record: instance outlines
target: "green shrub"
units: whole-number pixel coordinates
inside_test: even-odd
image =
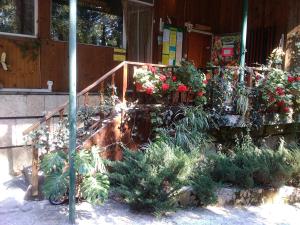
[[[161,141],[154,143],[150,143],[146,148],[136,152],[125,149],[123,161],[111,162],[112,172],[110,175],[111,181],[114,190],[123,197],[126,202],[134,209],[144,210],[148,210],[159,215],[165,212],[176,208],[175,196],[178,191],[187,181],[195,165],[195,158],[185,153],[184,151],[177,147],[171,146]]]
[[[206,165],[214,181],[233,184],[245,188],[250,188],[254,186],[265,186],[278,187],[288,182],[294,176],[298,174],[297,170],[300,171],[300,151],[293,150],[292,151],[282,147],[277,150],[267,149],[260,149],[254,146],[248,136],[240,143],[236,143],[235,152],[229,155],[221,154],[217,154],[209,157]]]
[[[209,174],[200,169],[196,170],[198,171],[195,171],[194,175],[191,180],[191,185],[199,200],[201,205],[204,206],[215,203],[217,199],[215,192],[216,190],[216,183],[214,182]]]
[[[300,146],[293,146],[291,149],[292,154],[292,158],[293,170],[291,180],[290,179],[289,184],[297,187],[300,187]]]

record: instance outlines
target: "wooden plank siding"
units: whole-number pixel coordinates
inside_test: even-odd
[[[240,32],[241,28],[242,14],[242,0],[157,0],[155,8],[155,19],[156,23],[154,27],[153,60],[156,63],[161,61],[161,46],[158,46],[157,41],[157,37],[159,34],[159,19],[162,18],[165,22],[167,16],[171,18],[174,25],[182,27],[184,26],[184,22],[190,22],[193,24],[200,24],[210,26],[214,34],[218,34],[235,33]],[[259,50],[250,55],[254,59],[248,58],[251,63],[258,59],[263,62],[262,58],[269,54],[272,48],[276,47],[279,43],[282,34],[287,35],[289,20],[294,20],[294,16],[289,18],[290,11],[295,11],[300,12],[299,0],[250,0],[249,3],[248,28],[249,35],[248,44],[248,49],[256,48]],[[256,54],[260,54],[262,47],[266,49],[267,53],[260,55],[254,55]],[[186,42],[184,45],[184,55],[187,53]],[[250,42],[250,35],[252,34],[254,39]]]
[[[32,38],[14,37],[6,35],[0,35],[0,55],[4,50],[7,54],[7,61],[10,66],[10,70],[6,72],[0,68],[0,82],[6,88],[47,88],[47,81],[51,79],[54,83],[53,88],[54,91],[68,91],[68,42],[52,41],[50,35],[51,0],[42,0],[39,5],[38,29],[39,33],[38,38]],[[92,45],[78,44],[78,90],[80,91],[118,64],[120,63],[113,61],[113,48],[109,47],[95,46]],[[34,60],[30,58],[32,49],[27,52],[26,57],[22,57],[22,52],[20,48],[31,42],[36,42],[40,43],[40,47],[34,50],[38,55]],[[116,80],[117,85],[122,83],[122,78],[117,75]]]
[[[7,54],[7,61],[10,66],[10,70],[6,72],[0,68],[0,82],[7,88],[47,88],[47,80],[51,80],[54,82],[53,91],[68,91],[68,58],[67,43],[50,40],[51,0],[39,0],[38,29],[38,39],[15,37],[4,35],[0,35],[0,53],[4,50]],[[153,63],[157,63],[161,61],[161,45],[158,45],[159,25],[160,17],[165,21],[167,17],[171,18],[174,24],[180,27],[184,27],[184,23],[188,22],[210,26],[214,34],[234,33],[240,31],[241,25],[242,0],[156,0],[154,8],[153,58]],[[262,45],[269,51],[278,44],[282,33],[286,34],[294,27],[299,24],[299,13],[300,11],[299,0],[249,0],[249,30],[248,49],[263,49]],[[81,90],[100,76],[119,63],[113,61],[113,48],[89,45],[78,44],[78,90]],[[20,46],[33,41],[40,43],[40,48],[36,49],[37,56],[34,60],[23,56]],[[260,50],[249,55],[248,61],[255,61],[265,56],[260,55]],[[185,36],[183,48],[183,55],[187,55],[187,39]],[[116,76],[116,83],[120,84],[122,81]]]

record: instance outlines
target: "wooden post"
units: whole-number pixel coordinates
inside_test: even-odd
[[[39,193],[38,188],[39,185],[38,178],[39,165],[38,167],[39,159],[38,149],[35,146],[35,142],[33,143],[32,144],[32,177],[31,183],[32,187],[32,193],[31,191],[32,197],[38,197]]]
[[[116,95],[115,94],[115,72],[112,76],[111,81],[112,92],[112,96]]]
[[[89,93],[87,92],[84,96],[84,105],[85,107],[88,106],[89,102]]]
[[[100,105],[103,105],[104,103],[104,90],[105,92],[104,87],[104,82],[101,82],[100,87],[100,94],[99,92],[100,96]]]
[[[124,103],[126,100],[126,95],[128,84],[127,85],[128,79],[128,65],[126,62],[123,68],[123,80],[122,95],[122,102]]]
[[[61,122],[63,120],[64,116],[64,109],[63,109],[59,111],[59,115]]]

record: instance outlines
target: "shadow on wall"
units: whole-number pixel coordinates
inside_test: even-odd
[[[31,157],[31,152],[29,148],[25,147],[17,147],[24,145],[24,139],[22,136],[22,132],[29,123],[25,120],[21,121],[11,120],[0,120],[0,177],[7,176],[8,174],[13,175],[19,175],[24,167],[30,165],[32,160]]]

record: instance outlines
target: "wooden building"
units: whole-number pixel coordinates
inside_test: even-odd
[[[241,29],[242,11],[242,0],[146,0],[142,1],[130,0],[116,0],[112,1],[98,0],[80,0],[79,4],[81,8],[79,18],[84,18],[80,22],[81,35],[78,39],[88,43],[78,43],[78,89],[81,90],[119,63],[123,59],[122,54],[126,56],[126,60],[158,63],[162,61],[162,55],[163,47],[161,43],[162,33],[160,29],[161,22],[169,23],[184,30],[182,56],[195,61],[198,66],[205,66],[211,59],[212,38],[216,35],[221,35],[231,33],[239,33]],[[5,64],[9,66],[7,71],[0,67],[0,87],[7,89],[15,88],[20,89],[46,89],[48,81],[53,81],[53,92],[66,92],[68,88],[68,58],[67,27],[65,18],[63,14],[68,1],[48,0],[7,0],[0,3],[0,54],[6,53]],[[248,65],[255,63],[264,63],[267,56],[279,43],[281,38],[285,37],[300,24],[300,0],[249,0],[247,56]],[[87,23],[84,9],[88,9],[92,12],[103,11],[99,20],[94,19],[95,24]],[[8,25],[7,13],[15,19],[14,24]],[[191,32],[187,32],[185,24],[194,26]],[[104,27],[104,22],[112,26],[108,29]],[[88,18],[92,18],[93,14],[91,12]],[[119,50],[125,48],[126,52]],[[91,31],[91,27],[96,29]]]

